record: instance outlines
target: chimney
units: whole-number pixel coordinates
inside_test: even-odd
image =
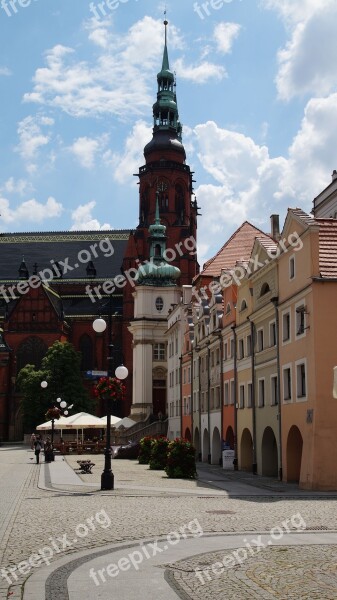
[[[274,240],[275,241],[279,241],[280,237],[279,217],[280,216],[276,214],[272,214],[270,218],[271,222],[271,236]]]
[[[337,178],[337,170],[333,170],[332,177],[332,181],[335,181]]]

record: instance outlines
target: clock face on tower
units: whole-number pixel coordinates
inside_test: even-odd
[[[168,186],[166,182],[162,181],[161,180],[158,184],[157,189],[159,192],[163,192],[167,190],[168,188]]]

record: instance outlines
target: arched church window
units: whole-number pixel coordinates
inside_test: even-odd
[[[178,183],[175,187],[175,211],[179,222],[182,223],[184,222],[185,209],[184,202],[184,192],[183,187],[179,184]]]
[[[169,206],[168,191],[168,185],[165,181],[161,181],[158,186],[159,198],[158,197],[159,202],[159,206],[162,211],[167,211]]]
[[[41,366],[42,361],[48,349],[46,344],[40,338],[35,336],[32,336],[27,338],[22,342],[18,348],[16,355],[17,361],[17,374],[24,367],[28,364],[36,365],[35,366],[38,370]]]
[[[162,311],[164,306],[164,302],[162,297],[158,297],[155,302],[156,308],[158,312],[160,312]]]
[[[80,339],[79,343],[79,347],[81,354],[81,370],[83,371],[92,370],[93,366],[93,343],[91,337],[87,334],[83,334]]]

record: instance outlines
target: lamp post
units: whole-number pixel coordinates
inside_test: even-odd
[[[101,490],[110,490],[114,489],[114,476],[111,467],[112,454],[111,445],[111,406],[108,398],[106,398],[107,412],[107,423],[106,446],[104,454],[105,458],[104,469],[101,478]],[[112,325],[111,302],[111,297],[110,295],[109,309],[108,332],[108,348],[109,352],[108,357],[108,377],[112,376],[113,347],[112,340]],[[98,333],[103,333],[107,326],[106,321],[100,317],[93,322],[93,330]],[[123,380],[128,376],[128,369],[122,365],[116,368],[115,373],[116,378]]]
[[[60,412],[63,412],[66,417],[68,414],[68,409],[72,408],[73,404],[69,407],[68,408],[67,402],[64,401],[59,397],[55,400],[59,403],[60,407]],[[54,432],[55,428],[54,426],[55,422],[55,417],[52,417],[51,421],[52,425],[51,434],[51,445],[53,449],[54,436]],[[42,389],[46,389],[48,386],[48,382],[45,380],[40,383]],[[51,460],[54,460],[54,455],[53,453]],[[54,405],[52,408],[56,408]]]

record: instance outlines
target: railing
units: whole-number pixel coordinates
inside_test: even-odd
[[[131,431],[134,426],[128,429],[124,432],[119,435],[118,440],[118,444],[122,445],[126,445],[130,441],[137,442],[141,439],[146,436],[167,435],[168,427],[168,420],[163,421],[158,421],[148,424],[144,426],[145,421],[137,425],[144,425],[141,427],[136,430]]]

